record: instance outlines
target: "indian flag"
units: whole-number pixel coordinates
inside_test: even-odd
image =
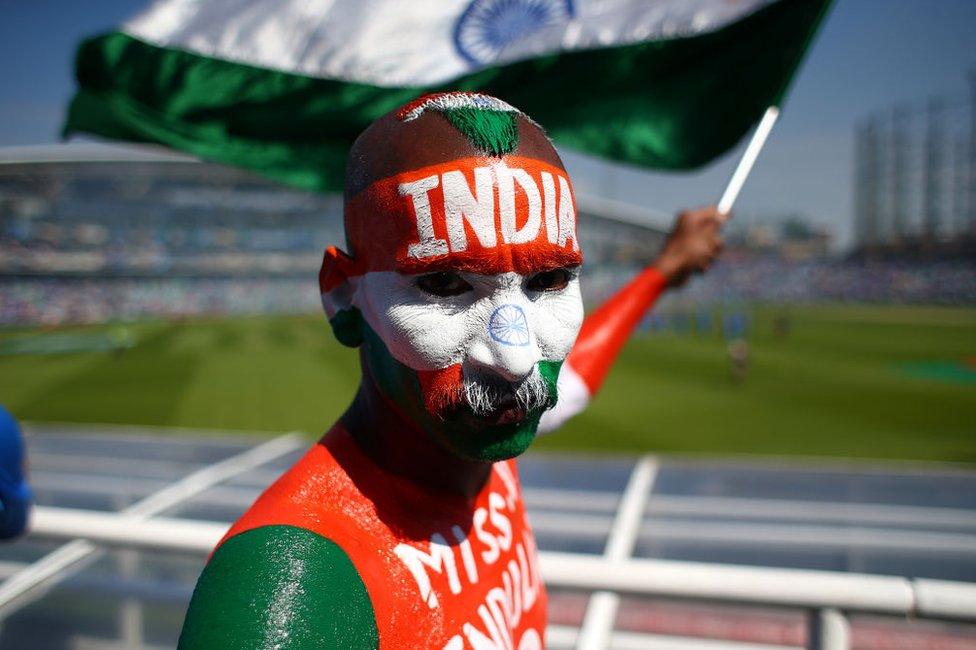
[[[483,91],[518,107],[543,125],[557,144],[590,154],[653,168],[682,169],[702,165],[736,144],[769,105],[778,105],[831,0],[160,0],[113,32],[84,41],[76,55],[79,90],[70,107],[64,134],[84,132],[121,140],[158,143],[208,159],[244,167],[294,186],[317,190],[341,190],[346,152],[357,134],[376,118],[422,94],[446,90]]]

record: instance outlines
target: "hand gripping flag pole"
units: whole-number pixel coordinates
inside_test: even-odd
[[[769,106],[764,113],[733,173],[716,207],[723,218],[727,217],[773,127],[779,115],[779,108],[775,106]]]

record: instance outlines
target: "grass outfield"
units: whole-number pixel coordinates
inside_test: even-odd
[[[829,306],[791,309],[791,334],[779,340],[772,335],[772,310],[758,309],[754,314],[750,376],[741,386],[731,380],[725,346],[717,336],[642,335],[628,345],[601,395],[584,414],[538,444],[540,448],[837,456],[976,462],[976,309]],[[143,323],[127,326],[133,347],[123,350],[0,355],[0,400],[20,418],[37,421],[94,422],[247,429],[324,431],[349,401],[359,376],[356,354],[334,343],[323,316],[309,315]],[[41,336],[77,347],[118,336],[118,326],[62,328]],[[0,349],[10,349],[38,332],[10,331],[0,333]]]

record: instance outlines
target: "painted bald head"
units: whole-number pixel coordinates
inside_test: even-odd
[[[496,460],[522,453],[532,439],[541,413],[555,403],[558,369],[573,343],[583,316],[577,276],[582,257],[577,238],[575,203],[569,179],[554,148],[538,125],[510,105],[484,94],[452,93],[425,96],[377,120],[354,142],[346,169],[345,220],[348,255],[334,248],[327,249],[320,278],[323,302],[338,339],[349,345],[363,345],[364,372],[409,417],[450,450],[471,459]]]

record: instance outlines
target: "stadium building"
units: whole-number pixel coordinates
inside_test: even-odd
[[[5,297],[0,306],[0,324],[92,322],[159,315],[172,316],[209,313],[293,312],[318,309],[317,273],[325,246],[343,242],[341,197],[291,190],[246,172],[152,148],[84,145],[13,148],[0,152],[0,283]],[[669,217],[629,205],[587,197],[578,197],[582,238],[587,251],[589,295],[603,294],[648,261],[659,249]]]
[[[866,117],[857,125],[855,136],[855,220],[858,257],[898,259],[976,259],[976,72],[972,72],[968,97],[931,97],[923,103],[902,104]]]

